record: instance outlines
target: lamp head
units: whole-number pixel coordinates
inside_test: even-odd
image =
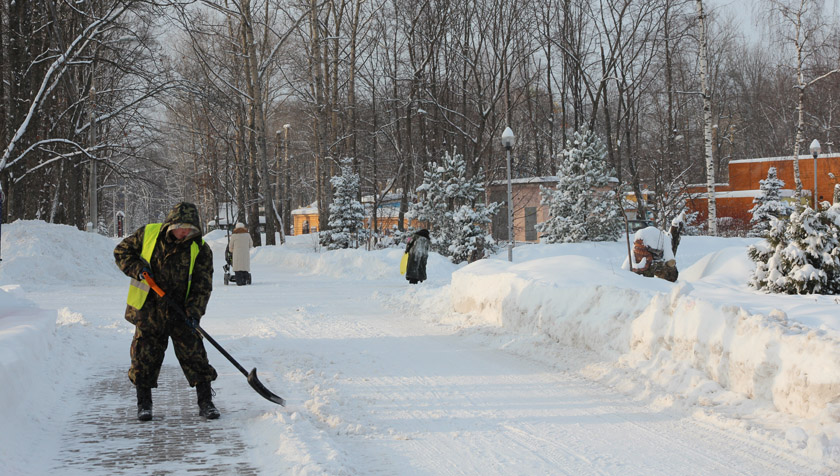
[[[816,158],[820,154],[821,150],[821,146],[818,140],[816,139],[815,139],[811,142],[810,147],[810,151],[813,157]]]
[[[501,139],[502,144],[507,150],[513,147],[515,140],[514,133],[510,127],[506,127],[502,134]]]

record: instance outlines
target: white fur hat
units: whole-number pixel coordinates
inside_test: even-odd
[[[238,221],[235,225],[235,228],[245,228],[245,225],[243,223],[239,222]]]

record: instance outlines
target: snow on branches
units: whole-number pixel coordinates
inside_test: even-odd
[[[770,227],[765,236],[765,240],[751,246],[748,251],[749,257],[757,263],[749,284],[757,289],[774,293],[797,294],[840,294],[840,204],[822,208],[818,212],[808,207],[791,213],[789,220],[770,217]]]
[[[334,188],[333,202],[329,206],[330,214],[329,223],[329,229],[321,232],[320,237],[321,244],[331,249],[357,248],[360,241],[359,235],[363,228],[365,215],[363,206],[356,198],[359,192],[360,182],[359,175],[353,172],[351,159],[343,159],[340,164],[341,174],[331,177],[330,182]]]
[[[424,173],[423,183],[416,189],[419,200],[411,205],[408,216],[428,225],[431,236],[432,248],[439,253],[449,257],[455,263],[480,259],[488,252],[494,252],[496,248],[495,242],[487,230],[487,226],[491,221],[492,217],[500,208],[500,204],[494,203],[487,205],[478,202],[484,197],[483,176],[481,171],[470,179],[466,174],[466,164],[462,155],[447,152],[440,163],[432,163]]]
[[[606,147],[593,131],[574,132],[573,139],[568,140],[563,153],[564,158],[557,172],[559,180],[555,189],[541,188],[541,203],[549,207],[550,218],[536,227],[545,242],[552,243],[617,240],[622,230],[621,212],[616,193],[610,186],[612,171],[605,159]]]
[[[781,190],[786,183],[777,177],[777,172],[775,167],[769,167],[767,178],[759,181],[760,187],[762,194],[754,198],[753,203],[755,204],[749,212],[753,215],[750,221],[751,229],[748,235],[757,237],[766,235],[770,228],[770,223],[772,218],[787,218],[793,210],[792,206],[781,199]]]

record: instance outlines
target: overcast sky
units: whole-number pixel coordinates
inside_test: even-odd
[[[745,36],[754,40],[758,40],[762,37],[765,26],[756,24],[763,8],[766,8],[768,0],[704,0],[704,4],[717,10],[718,14],[723,17],[733,15],[739,23]],[[824,15],[828,23],[840,26],[837,19],[840,18],[840,0],[822,0],[824,3]]]

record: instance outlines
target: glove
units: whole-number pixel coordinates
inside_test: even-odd
[[[138,280],[143,281],[144,279],[143,274],[146,273],[153,277],[151,269],[147,266],[144,266],[138,275]]]
[[[187,326],[193,330],[197,330],[197,328],[199,324],[199,318],[197,318],[195,314],[191,312],[187,312],[186,321]]]

